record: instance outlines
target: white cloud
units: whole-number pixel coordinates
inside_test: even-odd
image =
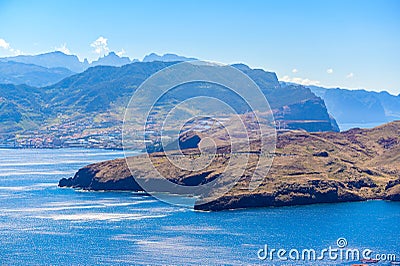
[[[296,77],[292,77],[292,78],[286,75],[281,80],[281,81],[295,83],[302,85],[308,86],[311,85],[319,86],[320,85],[320,81],[316,80],[311,80],[307,78]]]
[[[7,51],[12,53],[14,55],[19,55],[23,53],[18,49],[15,49],[11,47],[10,43],[9,43],[5,40],[1,38],[0,39],[0,48],[1,48]]]
[[[346,74],[346,78],[348,78],[349,79],[354,77],[354,74],[352,72],[350,73],[347,75]]]
[[[0,38],[0,47],[4,49],[9,50],[10,48],[10,44],[3,39]]]
[[[124,49],[121,49],[121,51],[116,53],[119,57],[123,56],[126,52]]]
[[[18,49],[10,48],[9,51],[11,52],[16,56],[23,54],[22,51],[21,51]]]
[[[108,39],[103,37],[104,36],[100,36],[100,37],[93,42],[92,42],[90,46],[94,48],[94,50],[93,52],[100,55],[103,55],[109,52],[108,43],[107,45]]]
[[[292,68],[292,73],[298,73],[298,71],[295,67],[293,70]]]
[[[333,73],[333,69],[332,68],[328,68],[330,69],[326,69],[328,70],[326,71],[328,74],[332,74]]]
[[[58,51],[63,52],[65,54],[71,54],[70,50],[66,47],[66,43],[63,43],[60,47],[56,47],[55,50]]]

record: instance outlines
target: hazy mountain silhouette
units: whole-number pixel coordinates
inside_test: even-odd
[[[87,68],[87,67],[84,63],[79,61],[78,57],[75,55],[67,55],[62,52],[58,51],[51,52],[37,55],[22,55],[11,57],[0,58],[0,62],[7,62],[11,61],[16,62],[28,64],[32,64],[48,68],[60,68],[58,67],[66,68],[74,72],[81,72]]]
[[[74,74],[76,74],[70,70],[62,67],[52,68],[48,68],[32,64],[27,64],[10,61],[8,62],[0,62],[0,83],[11,84],[25,84],[38,87],[47,86],[55,83],[60,81],[65,78]]]
[[[122,57],[118,56],[115,52],[110,52],[109,54],[104,56],[105,57],[100,57],[97,61],[93,61],[90,65],[90,67],[95,66],[101,65],[106,66],[120,66],[125,65],[131,63],[131,59],[130,61],[129,57]]]
[[[362,90],[352,90],[336,88],[334,89],[329,89],[321,87],[309,86],[310,89],[318,96],[324,99],[329,112],[334,116],[339,123],[373,123],[377,122],[382,123],[400,119],[400,95],[396,96],[392,95],[385,91],[381,92],[373,92]]]
[[[167,62],[186,61],[190,61],[199,60],[195,58],[190,58],[173,54],[168,53],[161,56],[155,53],[151,53],[151,54],[145,56],[142,62],[147,62],[160,61]]]

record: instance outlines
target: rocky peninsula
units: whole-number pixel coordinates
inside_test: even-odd
[[[278,133],[274,161],[268,174],[260,186],[254,190],[247,189],[249,176],[253,166],[251,160],[248,165],[249,171],[245,171],[241,179],[231,190],[221,197],[208,203],[195,205],[195,210],[213,211],[242,208],[277,206],[283,206],[370,200],[378,199],[385,200],[400,201],[400,120],[371,129],[353,129],[343,132],[331,132],[311,133],[303,131],[287,131]],[[131,174],[137,173],[148,173],[149,169],[144,169],[143,164],[146,154],[129,158],[135,166],[133,173],[128,169],[125,159],[119,159],[92,164],[84,167],[77,172],[74,177],[60,180],[59,186],[91,190],[114,190],[143,191]],[[193,172],[172,167],[163,153],[153,153],[149,156],[159,170],[173,182],[183,185],[194,185],[203,184],[215,179],[220,175],[231,155],[224,153],[224,148],[219,146],[220,156],[216,157],[208,167],[199,171]],[[199,150],[191,147],[186,153],[196,154]],[[149,183],[155,178],[148,174]]]

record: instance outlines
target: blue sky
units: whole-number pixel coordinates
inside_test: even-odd
[[[91,60],[108,51],[125,52],[125,56],[142,59],[144,55],[154,52],[161,54],[170,52],[202,59],[226,63],[244,62],[250,66],[276,72],[281,80],[292,81],[305,84],[317,84],[334,87],[363,88],[376,91],[387,90],[395,94],[400,94],[400,0],[307,0],[301,1],[291,0],[257,1],[231,0],[173,1],[75,1],[69,0],[8,1],[0,0],[0,57],[9,56],[19,53],[34,54],[60,49]]]

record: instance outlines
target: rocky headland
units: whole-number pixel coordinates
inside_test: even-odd
[[[255,190],[248,190],[248,182],[251,171],[257,161],[256,154],[251,155],[245,172],[239,181],[229,192],[215,200],[204,204],[197,204],[194,208],[198,210],[213,211],[229,209],[274,206],[283,206],[370,200],[377,199],[385,200],[400,201],[400,120],[371,129],[353,129],[343,132],[329,132],[313,133],[302,131],[288,131],[278,133],[274,160],[270,170],[261,185]],[[118,190],[143,191],[133,177],[134,174],[147,175],[150,183],[154,178],[144,166],[147,154],[129,158],[132,171],[128,169],[125,158],[92,164],[82,168],[72,178],[60,180],[59,186],[91,190]],[[151,153],[150,157],[157,169],[171,181],[181,185],[193,186],[206,183],[219,177],[221,173],[225,168],[230,156],[223,147],[219,147],[220,154],[206,168],[199,171],[188,171],[172,166],[163,153]],[[185,152],[195,155],[199,152],[197,148],[190,148]],[[193,142],[193,138],[186,139]]]

